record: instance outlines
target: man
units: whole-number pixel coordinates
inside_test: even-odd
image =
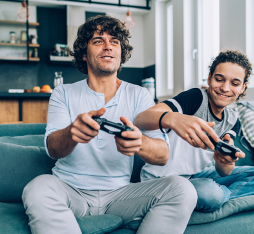
[[[196,189],[198,196],[196,210],[207,212],[213,211],[219,208],[230,199],[243,196],[254,194],[253,181],[254,172],[252,167],[247,167],[235,168],[235,161],[246,156],[243,152],[238,152],[234,155],[238,158],[235,160],[228,155],[224,155],[217,151],[213,152],[205,150],[208,147],[214,151],[214,147],[207,135],[211,136],[217,143],[220,139],[227,140],[233,145],[235,136],[239,129],[239,121],[237,117],[237,113],[227,106],[245,95],[250,74],[252,70],[252,67],[246,56],[238,51],[226,51],[220,53],[214,60],[210,68],[210,72],[208,78],[208,86],[207,90],[203,90],[196,88],[183,92],[171,99],[165,101],[153,107],[138,115],[134,124],[142,129],[150,130],[159,129],[168,129],[169,144],[170,146],[168,163],[162,167],[153,166],[148,163],[144,166],[141,172],[142,181],[147,181],[156,178],[166,177],[172,175],[181,175],[189,179]],[[215,167],[210,167],[213,159],[215,160]]]
[[[45,147],[51,157],[58,160],[53,170],[53,175],[45,175],[37,177],[26,186],[23,193],[23,202],[30,220],[29,224],[33,233],[65,233],[80,234],[81,232],[75,217],[81,217],[86,215],[113,214],[121,217],[124,225],[133,220],[143,220],[137,232],[141,234],[167,233],[183,233],[196,203],[196,191],[188,180],[176,176],[143,183],[129,184],[133,166],[133,154],[137,155],[146,162],[157,165],[165,165],[168,158],[168,147],[161,132],[148,132],[146,136],[141,133],[139,129],[132,124],[137,114],[152,106],[153,100],[146,89],[122,81],[117,78],[117,72],[130,56],[132,48],[128,43],[129,32],[119,20],[109,16],[98,16],[90,19],[79,28],[77,37],[72,54],[75,59],[75,64],[79,71],[87,74],[89,78],[73,84],[57,86],[50,99],[45,140]],[[102,116],[107,119],[114,122],[119,122],[119,118],[126,125],[134,129],[134,131],[123,132],[120,138],[99,130],[101,126],[92,119],[92,116]]]

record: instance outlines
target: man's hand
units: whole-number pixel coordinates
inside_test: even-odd
[[[132,156],[140,150],[142,143],[142,134],[140,130],[132,124],[132,122],[128,119],[124,117],[121,117],[120,119],[125,125],[130,127],[133,128],[133,131],[125,131],[121,133],[122,137],[119,137],[115,136],[115,140],[117,148],[117,150],[123,154],[128,156]]]
[[[186,141],[191,145],[195,147],[202,147],[200,148],[205,149],[208,147],[213,150],[214,146],[205,133],[205,132],[215,140],[215,142],[219,142],[219,138],[211,127],[212,127],[216,124],[213,122],[207,122],[198,117],[182,114],[175,112],[170,112],[165,115],[162,120],[164,122],[169,122],[162,125],[167,125],[173,130],[177,133],[176,134]]]
[[[96,136],[98,135],[98,130],[100,129],[100,125],[90,117],[95,116],[100,116],[104,114],[106,110],[105,108],[101,108],[100,110],[96,111],[90,111],[89,113],[85,113],[78,115],[75,121],[67,127],[63,129],[56,131],[49,135],[47,142],[48,150],[51,157],[55,159],[63,158],[67,156],[73,152],[78,143],[87,143]]]
[[[79,143],[87,143],[92,139],[98,135],[98,130],[100,129],[100,125],[94,120],[93,121],[92,116],[101,116],[106,112],[106,108],[100,108],[102,109],[96,111],[92,111],[78,115],[76,119],[70,126],[70,130],[71,138],[74,142]]]
[[[245,156],[245,155],[242,151],[238,152],[236,152],[235,156],[238,158],[234,159],[230,156],[221,154],[219,151],[215,151],[214,154],[214,159],[216,163],[216,165],[215,166],[217,171],[221,176],[225,176],[230,175],[235,166],[235,162],[239,160],[239,158],[244,158]],[[223,138],[222,140],[226,140],[228,141],[230,145],[235,145],[232,143],[234,143],[229,134],[226,134]]]

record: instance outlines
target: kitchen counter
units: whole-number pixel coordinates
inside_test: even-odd
[[[4,92],[0,92],[0,99],[11,98],[23,99],[26,98],[24,99],[31,98],[50,98],[51,94],[52,93],[12,93]]]

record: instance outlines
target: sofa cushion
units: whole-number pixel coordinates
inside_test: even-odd
[[[254,148],[254,102],[252,101],[248,102],[245,101],[237,103],[236,110],[238,111],[240,123],[241,123],[243,134],[244,136],[253,148]]]
[[[203,224],[213,222],[225,218],[234,214],[239,213],[245,211],[249,211],[254,210],[254,195],[250,196],[237,198],[230,200],[226,203],[219,209],[213,212],[206,213],[194,211],[191,216],[188,225]],[[132,231],[136,231],[139,227],[142,220],[134,220],[136,221],[132,221],[123,227],[123,231],[125,229]],[[114,234],[115,234],[119,233],[115,231]],[[204,232],[199,232],[202,233],[206,233]]]
[[[28,223],[28,217],[25,213],[24,209],[23,204],[11,203],[1,203],[0,201],[0,234],[31,234],[30,229]]]
[[[206,223],[201,225],[193,225],[187,226],[186,230],[185,230],[184,234],[203,234],[207,233],[212,234],[252,234],[254,229],[254,211],[248,211],[250,212],[246,212],[235,214],[226,218],[219,220],[215,222]]]
[[[25,208],[24,210],[23,204],[11,203],[0,203],[0,234],[31,234],[29,225],[28,224],[28,217],[25,213]],[[82,218],[78,218],[77,220],[81,229],[82,233],[89,234],[102,234],[107,233],[114,230],[120,226],[122,222],[121,218],[117,216],[113,215],[105,214],[107,215],[87,216]]]
[[[0,137],[0,142],[3,143],[8,143],[25,146],[35,146],[44,147],[44,135],[40,134],[42,135],[35,135],[17,136],[13,137],[9,136],[6,136]]]
[[[254,210],[254,195],[243,197],[232,199],[227,202],[219,209],[215,211],[206,213],[194,211],[192,214],[190,219],[188,225],[199,224],[207,223],[222,219],[231,215],[245,211],[247,211]]]
[[[47,155],[44,147],[28,146],[23,146],[7,143],[0,143],[0,181],[0,202],[22,202],[21,197],[24,187],[34,178],[39,175],[44,174],[52,174],[51,170],[54,165],[56,161],[52,159]]]
[[[253,154],[254,150],[249,144],[247,140],[244,137],[241,131],[241,134],[235,138],[234,143],[234,145],[242,150],[245,154],[245,158],[239,158],[239,160],[235,162],[235,165],[238,166],[246,166],[244,165],[254,166],[254,158]]]
[[[119,217],[115,215],[105,214],[105,215],[85,216],[81,218],[77,218],[78,223],[83,234],[101,234],[108,233],[115,230],[117,228],[122,224],[122,219]]]

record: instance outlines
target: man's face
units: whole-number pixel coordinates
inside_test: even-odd
[[[219,109],[223,108],[230,104],[236,100],[240,94],[242,94],[247,84],[248,83],[244,83],[245,71],[242,67],[237,64],[227,62],[225,63],[221,63],[217,65],[213,74],[214,75],[209,74],[208,81],[209,89],[208,87],[209,99],[212,107]]]
[[[91,72],[96,75],[110,75],[116,73],[120,66],[121,58],[121,48],[120,41],[115,37],[111,35],[107,32],[103,32],[103,34],[100,34],[99,31],[95,31],[93,36],[91,40],[88,42],[87,49],[87,55],[83,57],[83,61],[87,61],[88,75],[90,71]],[[100,27],[97,28],[100,29]]]

